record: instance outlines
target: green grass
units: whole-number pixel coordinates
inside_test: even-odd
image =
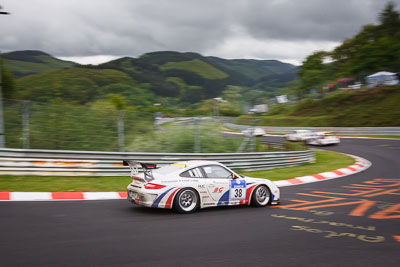
[[[274,181],[316,174],[341,168],[346,167],[355,163],[355,160],[351,157],[331,151],[321,150],[314,150],[316,157],[316,163],[308,163],[298,166],[286,168],[282,168],[260,171],[250,171],[252,172],[239,171],[239,173],[248,176],[252,177],[265,178]]]
[[[331,93],[320,99],[305,99],[298,102],[294,105],[277,105],[267,114],[263,116],[259,116],[243,115],[236,119],[234,123],[241,124],[250,124],[253,120],[257,118],[261,119],[258,124],[260,126],[282,126],[311,127],[337,127],[400,126],[400,110],[398,106],[400,102],[400,85],[397,86],[383,87],[371,89],[363,89],[343,92],[341,91]]]
[[[0,176],[0,191],[7,192],[61,192],[108,192],[125,191],[127,186],[132,180],[130,177],[71,177],[33,176]]]
[[[125,191],[127,186],[131,181],[131,177],[61,177],[39,176],[0,176],[0,192],[78,192],[106,192]],[[319,150],[315,150],[316,156],[316,162],[299,166],[287,168],[282,168],[270,170],[253,172],[238,172],[252,177],[267,178],[271,180],[279,180],[320,173],[327,171],[331,171],[336,169],[354,164],[354,159],[345,155],[330,151]]]

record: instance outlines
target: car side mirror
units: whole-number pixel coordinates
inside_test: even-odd
[[[233,173],[231,175],[232,180],[233,179],[235,179],[240,178]]]

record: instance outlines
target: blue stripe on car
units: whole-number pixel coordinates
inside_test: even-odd
[[[229,204],[229,194],[230,190],[229,190],[225,192],[221,197],[218,202],[217,206],[224,206]]]
[[[176,187],[172,187],[174,188],[171,188],[163,193],[156,199],[152,205],[153,208],[157,208],[162,198],[170,191]]]

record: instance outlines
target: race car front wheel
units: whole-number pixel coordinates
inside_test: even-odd
[[[174,200],[174,206],[173,206],[176,211],[180,213],[190,213],[195,211],[198,205],[198,196],[196,192],[192,189],[188,188],[183,188],[185,189],[180,190],[176,196]]]
[[[251,200],[251,204],[256,207],[259,207],[267,205],[269,203],[271,196],[270,192],[267,186],[263,185],[258,185],[260,186],[256,187],[253,193]]]

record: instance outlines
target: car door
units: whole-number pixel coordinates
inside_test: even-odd
[[[219,165],[208,165],[202,167],[206,177],[205,181],[205,185],[207,190],[213,201],[217,203],[222,201],[223,202],[228,202],[228,199],[223,198],[224,195],[229,194],[231,175],[233,174],[228,170]]]
[[[229,205],[236,205],[240,204],[240,201],[245,200],[246,194],[246,183],[244,179],[240,179],[240,177],[235,176],[231,171],[219,165],[210,165],[202,167],[206,177],[205,181],[205,185],[211,197],[215,202],[218,206]],[[234,176],[237,179],[233,179]]]

